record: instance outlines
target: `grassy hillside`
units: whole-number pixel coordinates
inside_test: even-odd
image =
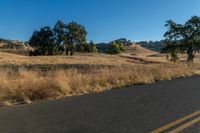
[[[138,63],[138,59],[131,58],[132,57],[136,57],[140,59],[145,61],[146,58],[148,58],[150,62],[156,60],[163,62],[162,60],[166,58],[161,54],[157,52],[145,49],[139,45],[132,45],[126,47],[127,51],[126,53],[119,55],[99,54],[78,54],[74,56],[39,56],[33,57],[21,55],[18,55],[10,53],[6,53],[0,52],[0,65],[4,64],[4,65],[8,64],[27,65],[42,65],[61,64],[65,65],[74,64],[88,64],[107,65],[131,65],[135,63]],[[155,57],[152,55],[161,55],[159,56],[155,56]],[[145,63],[148,63],[148,59],[147,62]],[[130,58],[126,58],[129,57],[131,57]]]
[[[160,80],[165,80],[180,77],[189,76],[197,72],[199,65],[188,66],[183,64],[177,64],[166,61],[164,55],[154,51],[148,50],[138,45],[126,46],[127,52],[120,55],[94,54],[90,54],[76,55],[71,57],[59,56],[42,56],[32,57],[21,55],[16,55],[16,54],[0,52],[0,75],[1,73],[0,82],[0,105],[9,105],[19,103],[25,103],[36,100],[51,99],[74,95],[78,95],[87,93],[103,91],[108,89],[140,84],[151,83]]]

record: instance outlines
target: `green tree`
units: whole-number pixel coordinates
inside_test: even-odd
[[[56,44],[54,42],[54,34],[52,29],[48,26],[42,28],[38,31],[33,32],[33,33],[29,41],[30,47],[31,45],[34,49],[35,55],[51,55],[55,54],[58,48]]]
[[[108,53],[113,54],[119,54],[125,51],[125,48],[123,44],[122,43],[118,43],[115,41],[114,41],[110,43],[108,49]]]
[[[90,53],[98,53],[98,50],[96,46],[93,41],[92,42],[91,40],[89,44],[87,44],[86,51]]]
[[[68,32],[66,24],[60,20],[58,20],[55,25],[53,29],[55,38],[55,43],[60,46],[60,50],[59,48],[60,52],[61,52],[65,51],[65,55],[68,55],[69,53],[69,47],[67,42],[68,38]]]
[[[76,46],[85,44],[86,42],[86,38],[87,32],[84,26],[81,25],[75,22],[71,22],[66,26],[67,32],[67,43],[69,47],[68,48],[71,56],[72,55],[74,54],[76,50]]]
[[[97,50],[95,43],[94,45],[93,41],[90,41],[90,43],[85,43],[77,45],[77,52],[88,53],[97,53],[98,52],[98,48]]]
[[[96,46],[93,41],[89,41],[91,42],[88,44],[89,49],[88,52],[91,53],[98,53],[98,50]]]
[[[76,52],[85,53],[87,49],[87,43],[80,43],[82,44],[78,44],[74,47],[76,47]]]
[[[175,62],[179,59],[178,56],[177,52],[176,51],[172,51],[170,52],[171,60],[171,61]]]
[[[80,52],[84,52],[87,47],[89,47],[86,42],[86,38],[87,32],[84,26],[81,25],[75,22],[71,22],[67,24],[66,24],[60,20],[58,20],[55,25],[53,29],[53,30],[49,27],[48,26],[40,29],[39,31],[35,31],[32,36],[29,42],[30,42],[30,45],[35,49],[35,53],[30,53],[34,55],[35,55],[36,52],[41,55],[45,55],[60,54],[65,51],[65,54],[68,55],[73,55],[77,50]]]
[[[178,53],[181,53],[179,52],[180,48],[177,47],[180,46],[174,43],[176,42],[171,42],[170,40],[166,39],[166,41],[165,39],[163,43],[165,44],[165,45],[163,49],[162,48],[162,52],[168,53],[167,58],[168,60],[169,58],[169,54],[171,58],[170,60],[175,62],[176,61],[180,58],[178,58]]]
[[[187,56],[187,61],[189,62],[193,62],[193,60],[197,52],[199,52],[200,48],[200,17],[196,16],[192,16],[185,24],[178,24],[171,20],[167,21],[166,27],[168,27],[168,31],[165,33],[164,37],[166,38],[164,44],[165,44],[164,51],[170,52],[175,51],[179,52],[180,53],[186,53],[188,57]]]

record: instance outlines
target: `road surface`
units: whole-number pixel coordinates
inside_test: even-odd
[[[196,133],[200,132],[200,76],[195,76],[188,78],[182,78],[174,80],[161,82],[122,89],[105,91],[100,93],[91,94],[49,101],[37,102],[27,105],[21,105],[8,108],[0,108],[0,132],[3,133],[146,133],[150,132],[154,133],[165,132],[171,132]]]

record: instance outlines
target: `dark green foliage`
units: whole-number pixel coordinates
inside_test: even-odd
[[[141,41],[136,43],[139,44],[143,47],[151,50],[161,52],[163,48],[163,42],[165,41],[161,40],[162,41]]]
[[[170,52],[171,60],[171,61],[175,62],[179,59],[178,56],[177,52],[176,51],[172,51]]]
[[[166,27],[168,27],[168,31],[165,33],[164,37],[166,38],[164,44],[165,44],[164,51],[165,51],[169,53],[172,51],[175,51],[181,53],[186,53],[188,56],[187,61],[189,62],[193,62],[193,60],[197,52],[199,52],[200,48],[200,17],[196,16],[193,16],[192,18],[188,20],[185,24],[177,24],[173,21],[171,20],[167,21]]]
[[[116,43],[120,43],[124,45],[124,46],[128,46],[132,45],[132,42],[131,41],[126,39],[127,38],[122,38],[115,40]]]
[[[96,46],[93,41],[90,41],[89,45],[88,43],[88,48],[87,52],[92,53],[98,53],[98,50]]]
[[[83,44],[78,44],[76,47],[76,51],[82,53],[83,53],[87,50],[85,50],[87,45],[86,43],[81,43]]]
[[[65,55],[68,55],[69,53],[69,48],[67,40],[68,42],[68,30],[66,24],[60,20],[59,19],[55,25],[53,31],[54,29],[55,43],[60,46],[60,47],[59,51],[62,52],[60,53],[65,52]]]
[[[67,42],[68,46],[67,48],[69,51],[71,56],[72,55],[75,53],[76,47],[77,45],[81,45],[86,43],[86,37],[87,33],[85,27],[81,25],[76,23],[77,22],[70,22],[67,26],[66,24],[67,34]]]
[[[30,46],[32,46],[33,47],[35,51],[34,51],[36,55],[53,55],[57,53],[58,51],[57,52],[58,47],[57,46],[54,42],[54,35],[53,30],[49,27],[47,26],[42,28],[38,31],[33,32],[33,34],[29,42]]]
[[[35,31],[32,36],[29,42],[32,47],[34,48],[34,54],[33,53],[33,52],[30,52],[30,55],[49,55],[61,54],[61,53],[65,52],[66,55],[72,55],[77,51],[75,50],[79,49],[78,47],[86,44],[86,37],[87,33],[85,27],[75,22],[71,22],[68,24],[63,23],[61,20],[58,20],[53,29],[53,30],[49,27],[48,26],[40,29],[40,31]],[[81,52],[84,52],[84,50],[81,50]]]
[[[85,43],[77,45],[77,52],[88,53],[97,53],[98,52],[98,48],[97,50],[95,43],[94,45],[93,41],[90,41],[90,43]]]
[[[123,45],[123,48],[122,53],[125,49],[124,50],[124,46],[129,46],[133,44],[131,41],[125,38],[121,38],[116,40],[109,42],[111,43],[102,43],[96,44],[96,48],[97,48],[99,53],[110,53],[110,44],[113,42],[117,42],[115,43],[119,44]]]
[[[63,45],[65,40],[66,40],[67,32],[66,31],[66,27],[64,23],[60,20],[58,20],[53,29],[55,38],[55,43],[59,45]]]
[[[118,42],[118,44],[116,41],[112,41],[114,42],[111,42],[108,48],[108,51],[107,52],[111,54],[119,54],[125,51],[125,48],[123,44]]]
[[[109,44],[107,43],[98,43],[97,45],[96,43],[96,48],[97,48],[99,53],[106,53],[110,50],[108,50],[109,48]]]

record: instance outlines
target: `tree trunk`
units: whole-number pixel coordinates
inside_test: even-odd
[[[68,56],[69,54],[69,52],[67,48],[65,51],[65,56]]]
[[[70,47],[70,54],[71,56],[74,55],[75,51],[75,46],[73,45],[71,46]]]
[[[187,52],[188,55],[187,62],[192,63],[193,63],[194,58],[195,56],[193,52]]]
[[[69,54],[69,49],[67,45],[65,45],[65,55],[68,56]]]
[[[70,54],[71,56],[74,55],[74,49],[72,47],[70,50]]]

